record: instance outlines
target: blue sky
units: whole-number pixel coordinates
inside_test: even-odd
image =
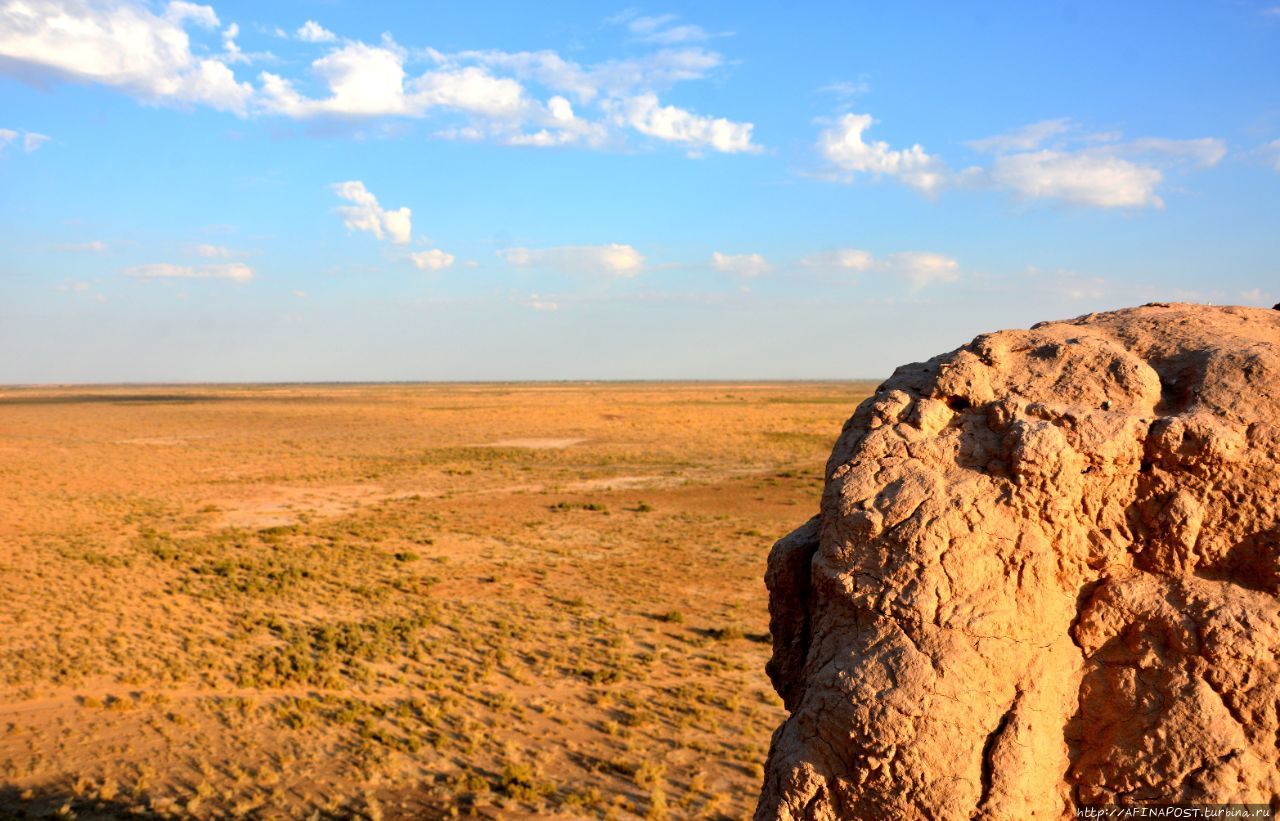
[[[0,382],[658,378],[842,378],[886,376],[894,366],[955,347],[981,332],[1159,299],[1271,306],[1280,296],[1280,7],[1275,2],[727,3],[607,7],[602,4],[172,3],[0,0],[0,366]]]

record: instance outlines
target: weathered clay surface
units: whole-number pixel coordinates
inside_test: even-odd
[[[767,573],[775,652],[767,670],[792,714],[773,737],[757,819],[1026,819],[1068,817],[1078,803],[1203,802],[1278,802],[1280,777],[1280,311],[1160,304],[982,336],[957,351],[899,369],[848,421],[830,457],[820,515],[774,546]]]

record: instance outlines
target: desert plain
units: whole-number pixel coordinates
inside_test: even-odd
[[[0,812],[20,817],[143,818],[744,817],[755,807],[770,736],[785,714],[762,669],[770,654],[764,568],[770,544],[817,510],[824,462],[842,425],[875,383],[605,383],[48,387],[0,389]]]

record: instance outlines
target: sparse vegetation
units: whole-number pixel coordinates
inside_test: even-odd
[[[0,466],[6,515],[0,525],[1,675],[0,814],[81,815],[356,817],[522,816],[544,814],[605,818],[741,817],[750,811],[768,741],[783,712],[762,671],[769,650],[762,571],[771,540],[799,521],[794,504],[813,505],[829,444],[869,386],[803,384],[743,390],[724,385],[266,387],[165,389],[208,401],[112,403],[110,388],[94,404],[62,402],[52,389],[43,404],[0,404],[0,424],[15,449]],[[583,443],[545,448],[476,444],[514,441],[513,428],[525,436]],[[153,446],[159,436],[188,445]]]

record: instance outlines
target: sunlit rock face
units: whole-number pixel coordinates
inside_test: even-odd
[[[1028,819],[1069,817],[1077,804],[1157,802],[1277,802],[1280,607],[1280,311],[1155,304],[979,337],[961,349],[899,369],[847,422],[830,458],[820,514],[774,546],[767,572],[775,647],[768,672],[791,714],[773,737],[757,819]]]

